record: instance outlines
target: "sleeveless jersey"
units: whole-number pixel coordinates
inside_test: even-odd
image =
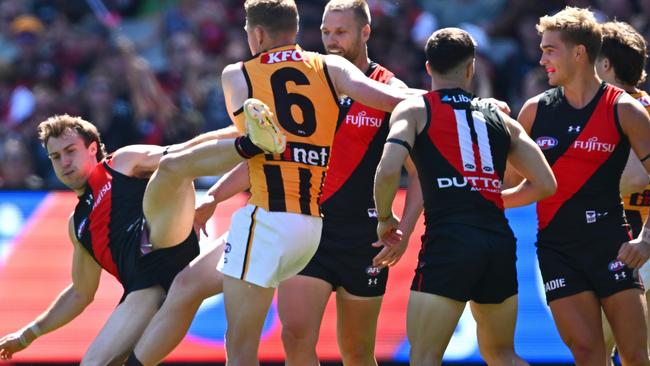
[[[148,180],[129,177],[111,169],[112,160],[109,158],[97,164],[93,170],[87,182],[86,190],[83,195],[79,197],[79,201],[75,209],[73,219],[76,238],[98,263],[103,268],[113,275],[122,283],[127,277],[118,264],[123,262],[121,257],[129,255],[131,251],[127,246],[140,244],[144,219],[142,201]]]
[[[292,212],[315,216],[320,216],[319,200],[326,171],[330,158],[331,148],[339,114],[338,99],[321,54],[303,51],[297,44],[272,49],[259,54],[241,65],[248,84],[249,97],[256,98],[267,104],[275,115],[281,129],[285,132],[287,138],[286,151],[281,154],[259,154],[248,161],[251,187],[251,196],[249,203],[262,207],[269,211]],[[243,132],[244,118],[241,108],[235,114],[237,127]]]
[[[372,188],[375,174],[383,149],[383,145],[388,134],[389,113],[369,107],[346,97],[340,100],[342,116],[339,120],[333,144],[333,153],[327,172],[321,198],[322,211],[326,219],[362,219],[376,218],[376,213]],[[386,84],[394,77],[393,73],[376,63],[372,62],[366,74],[369,78]]]
[[[621,175],[629,154],[630,148],[629,142],[621,130],[616,113],[616,103],[623,93],[622,89],[603,83],[592,101],[579,111],[569,105],[560,87],[547,91],[540,96],[531,135],[543,152],[552,169],[557,181],[557,192],[552,196],[537,202],[538,228],[538,245],[547,246],[565,246],[570,242],[602,235],[603,230],[611,231],[613,226],[625,225],[625,220],[620,197],[619,184]]]
[[[424,97],[428,119],[426,126],[416,137],[411,156],[417,168],[422,188],[424,201],[425,226],[427,230],[443,224],[456,223],[509,234],[511,232],[504,214],[501,190],[508,152],[510,148],[510,133],[493,105],[479,100],[461,89],[445,89],[426,93]]]
[[[643,224],[647,218],[650,206],[650,184],[642,191],[623,197],[623,200],[626,216],[634,232],[635,236],[639,234]],[[640,102],[650,114],[650,96],[645,91],[641,91],[638,93],[631,94],[631,96]]]

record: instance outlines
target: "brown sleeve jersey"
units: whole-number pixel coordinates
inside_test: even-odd
[[[639,234],[642,226],[647,217],[650,206],[650,184],[642,191],[623,197],[623,201],[626,215],[635,235]],[[637,93],[631,94],[631,96],[638,100],[646,109],[650,114],[650,96],[644,91]]]

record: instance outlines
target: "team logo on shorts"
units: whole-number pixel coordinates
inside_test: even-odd
[[[614,260],[608,264],[608,267],[609,271],[614,272],[615,272],[619,271],[625,267],[625,264],[619,260]]]
[[[231,249],[231,245],[228,243],[226,243],[224,251],[226,253],[230,253]]]
[[[381,273],[382,269],[380,267],[372,266],[368,266],[365,271],[367,275],[374,277],[379,275]]]

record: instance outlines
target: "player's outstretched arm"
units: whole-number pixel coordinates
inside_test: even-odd
[[[527,134],[522,126],[516,121],[499,111],[501,117],[505,122],[509,130],[511,137],[511,148],[509,152],[508,159],[511,168],[520,176],[525,179],[514,187],[504,190],[502,193],[503,202],[505,207],[515,207],[527,205],[540,200],[554,194],[557,188],[557,183],[550,167],[538,146]]]
[[[362,104],[385,111],[391,112],[399,102],[415,95],[425,94],[424,90],[398,88],[370,79],[353,64],[349,61],[342,57],[337,55],[324,55],[325,64],[337,92],[348,96]]]
[[[70,217],[69,233],[74,246],[72,269],[72,282],[52,303],[49,308],[28,325],[20,330],[0,338],[0,359],[11,359],[13,354],[26,348],[37,338],[41,335],[52,331],[68,323],[80,314],[93,300],[99,283],[101,268],[75,238],[73,223]]]
[[[650,174],[650,117],[641,104],[625,93],[619,100],[617,110],[621,128],[629,140],[633,150],[639,158],[646,171]],[[640,267],[647,261],[650,256],[650,224],[647,218],[642,230],[638,238],[622,244],[619,253],[618,258],[629,267],[636,268]]]

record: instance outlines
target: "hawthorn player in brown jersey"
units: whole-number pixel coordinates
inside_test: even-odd
[[[646,79],[645,68],[647,56],[647,49],[645,39],[631,26],[624,22],[613,21],[602,24],[603,41],[596,65],[598,76],[606,82],[623,89],[643,105],[646,110],[650,112],[650,98],[646,92],[638,87]],[[648,215],[648,210],[650,206],[650,190],[648,174],[634,151],[630,151],[629,157],[621,178],[620,188],[625,210],[625,215],[632,232],[633,236],[638,236]],[[647,286],[650,282],[650,262],[646,262],[638,271],[645,288],[646,303],[650,296]],[[615,342],[611,329],[604,315],[603,321],[607,354],[612,353]],[[646,312],[646,320],[650,319],[649,314]]]

